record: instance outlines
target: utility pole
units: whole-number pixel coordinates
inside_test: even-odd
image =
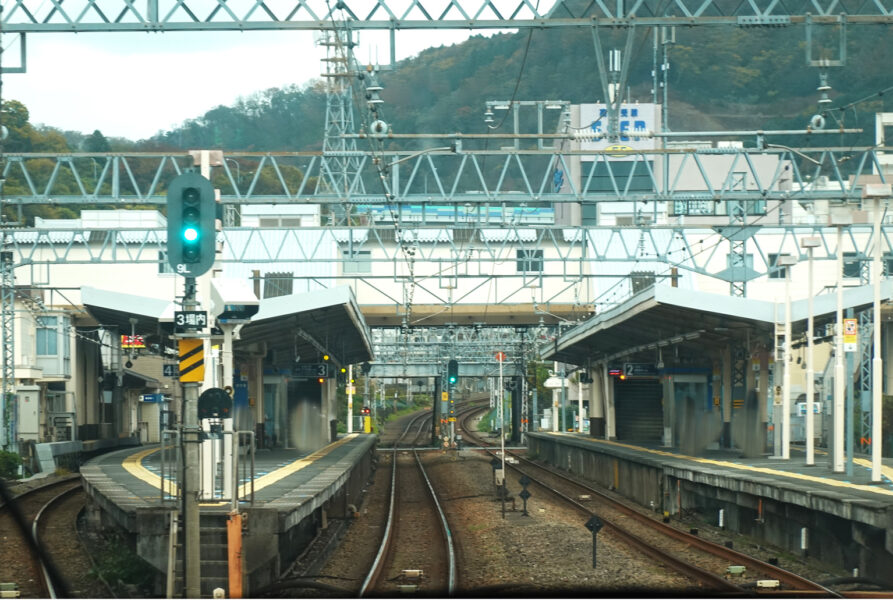
[[[882,250],[881,217],[881,201],[887,202],[891,195],[891,184],[868,184],[863,191],[864,197],[873,197],[873,240],[874,244],[872,277],[873,297],[873,342],[872,383],[871,434],[871,479],[875,484],[882,481],[882,405],[883,365],[881,354],[881,291],[880,287],[882,275],[881,260]]]
[[[346,385],[347,395],[347,433],[352,435],[353,431],[353,384],[352,365],[348,365],[348,376]]]
[[[837,228],[836,266],[836,337],[834,380],[833,422],[832,469],[835,473],[844,473],[844,404],[845,386],[843,328],[843,292],[842,288],[843,266],[843,227],[852,224],[852,215],[848,209],[842,208],[836,211],[832,209],[831,224]]]
[[[814,319],[813,286],[814,279],[813,266],[813,256],[814,248],[820,246],[821,240],[815,237],[808,237],[801,240],[801,246],[808,249],[808,287],[807,291],[808,305],[807,339],[808,345],[807,357],[806,406],[805,424],[806,438],[806,465],[811,466],[815,465],[814,456],[814,416],[813,412],[815,379],[814,362]]]

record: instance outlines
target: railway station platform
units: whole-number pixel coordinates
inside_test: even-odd
[[[256,455],[253,502],[241,501],[240,508],[243,518],[243,579],[245,595],[274,581],[302,552],[328,520],[350,518],[370,477],[377,435],[349,434],[312,453],[289,450],[258,451]],[[91,526],[115,529],[127,535],[138,555],[156,568],[162,592],[167,571],[171,518],[179,510],[179,503],[169,495],[163,498],[159,445],[115,451],[95,458],[81,467],[84,487],[88,495],[88,522]],[[230,502],[214,501],[200,504],[202,572],[202,595],[208,594],[222,582],[225,590],[226,573],[225,532]]]
[[[893,461],[885,458],[881,483],[871,483],[871,464],[867,458],[854,457],[852,476],[833,472],[830,456],[817,449],[814,466],[805,466],[805,454],[792,446],[790,460],[780,460],[765,456],[744,459],[740,450],[729,449],[705,450],[697,456],[684,455],[676,449],[653,445],[609,441],[577,433],[528,432],[528,455],[609,489],[642,505],[669,516],[684,514],[718,526],[722,510],[723,527],[801,555],[805,554],[848,571],[858,568],[861,575],[893,583]]]

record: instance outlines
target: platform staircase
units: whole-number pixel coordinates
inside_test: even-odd
[[[228,515],[221,513],[200,515],[200,543],[201,571],[200,590],[201,598],[213,598],[213,592],[215,588],[222,588],[225,592],[225,596],[229,598],[228,574],[227,523]],[[183,542],[185,537],[181,522],[177,521],[176,552],[173,598],[182,597],[185,583],[185,575],[183,561]]]

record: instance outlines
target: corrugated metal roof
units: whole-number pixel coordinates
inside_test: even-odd
[[[167,230],[155,229],[144,229],[140,230],[122,230],[117,232],[116,243],[142,243],[147,240],[150,243],[162,243],[166,244],[167,240]]]
[[[337,243],[346,243],[350,241],[354,243],[362,243],[368,240],[369,230],[365,228],[361,229],[355,228],[339,228],[327,230]]]
[[[31,244],[36,243],[67,243],[73,241],[82,242],[86,240],[86,236],[84,232],[78,231],[14,231],[10,234],[17,243]]]
[[[443,229],[421,229],[419,230],[402,230],[397,237],[400,241],[424,243],[445,242],[453,241],[452,231]]]
[[[579,229],[563,229],[562,232],[563,240],[566,242],[579,242],[582,238],[583,234],[583,230]]]
[[[480,236],[483,241],[496,242],[508,241],[512,242],[516,241],[529,242],[535,241],[538,233],[534,230],[524,229],[526,230],[506,229],[480,229]]]

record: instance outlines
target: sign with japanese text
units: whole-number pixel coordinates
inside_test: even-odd
[[[309,377],[313,378],[320,377],[328,377],[328,363],[299,363],[291,370],[294,377]]]
[[[204,329],[208,324],[207,311],[176,311],[174,314],[175,333],[182,333],[190,331],[199,331]]]
[[[145,343],[143,335],[121,335],[121,348],[146,348]]]
[[[843,319],[844,325],[843,339],[845,352],[856,352],[857,350],[858,339],[857,326],[857,319],[853,318]]]

